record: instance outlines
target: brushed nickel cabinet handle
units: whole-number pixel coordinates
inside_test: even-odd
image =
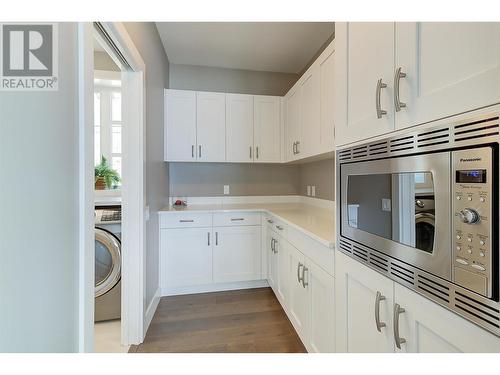
[[[381,328],[386,327],[386,323],[380,321],[380,302],[387,299],[386,298],[386,297],[382,295],[379,291],[377,291],[375,301],[375,319],[376,327],[378,332],[381,332]]]
[[[283,227],[278,225],[276,225],[276,228],[281,231],[282,229],[283,231]]]
[[[229,220],[234,221],[244,221],[244,218],[232,218]]]
[[[401,344],[406,343],[406,339],[401,337],[400,338],[399,327],[399,318],[400,314],[404,313],[405,309],[400,306],[398,303],[394,304],[393,321],[393,330],[395,343],[397,348],[401,350]]]
[[[178,221],[181,223],[190,223],[195,221],[191,219],[189,220],[186,219],[182,219]]]
[[[218,232],[215,232],[215,245],[218,246]]]
[[[401,111],[401,108],[405,108],[406,107],[406,103],[400,101],[400,79],[406,77],[406,73],[402,72],[402,67],[400,67],[396,70],[394,80],[394,97],[395,111],[397,112]]]
[[[308,282],[307,282],[305,277],[305,273],[309,271],[309,270],[304,264],[302,271],[302,284],[303,288],[306,288],[308,286]]]
[[[249,158],[252,159],[252,146],[250,146],[249,149]]]
[[[378,119],[382,118],[382,116],[387,114],[387,111],[381,109],[381,89],[387,87],[387,84],[386,84],[382,82],[382,78],[380,78],[377,82],[375,100],[377,116]]]
[[[202,154],[202,147],[203,146],[199,145],[199,158],[201,158]]]
[[[192,145],[192,158],[194,158],[195,157],[194,152],[194,145]]]
[[[276,248],[276,244],[279,244],[279,241],[275,239],[274,240],[274,253],[276,254],[278,253],[278,249]]]
[[[302,283],[301,273],[300,271],[303,266],[303,264],[299,262],[297,268],[297,279],[300,285],[301,281]]]
[[[297,154],[296,149],[296,142],[294,142],[293,145],[293,155],[296,155]]]
[[[274,238],[271,238],[270,244],[271,250],[274,254]]]
[[[270,219],[267,219],[267,222],[271,224],[275,222],[274,221]]]
[[[256,158],[259,159],[259,148],[257,145],[256,150]]]
[[[207,232],[207,245],[210,246],[210,232]]]

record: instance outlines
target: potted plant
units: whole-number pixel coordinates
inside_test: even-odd
[[[100,190],[111,189],[115,185],[120,182],[120,177],[117,171],[110,167],[105,157],[101,155],[101,162],[95,168],[95,189]]]

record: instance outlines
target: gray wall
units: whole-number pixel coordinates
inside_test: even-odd
[[[223,196],[223,185],[230,185],[230,195],[237,196],[282,195],[306,195],[306,185],[316,185],[316,198],[334,200],[334,159],[329,159],[298,165],[266,164],[203,163],[170,163],[169,179],[170,183],[170,195],[175,196]]]
[[[170,64],[170,88],[177,89],[223,92],[262,95],[271,95],[284,96],[297,80],[300,76],[296,74],[251,71],[247,70],[231,69],[201,66],[195,66]]]
[[[175,196],[223,196],[223,185],[230,185],[230,195],[241,196],[266,195],[299,195],[299,167],[295,165],[215,163],[170,163],[170,195]]]
[[[328,159],[314,162],[312,162],[300,165],[300,195],[306,195],[308,185],[315,186],[316,199],[317,198],[325,199],[335,201],[334,173],[335,167],[334,159]]]
[[[76,23],[59,23],[59,90],[51,92],[0,92],[0,230],[0,352],[69,352],[77,350],[78,302],[78,154],[77,27]]]
[[[143,59],[146,65],[146,103],[147,107],[146,118],[146,203],[150,208],[150,219],[147,223],[146,234],[147,243],[146,254],[146,289],[144,307],[146,309],[153,297],[159,285],[159,237],[158,210],[168,204],[169,191],[168,186],[168,164],[163,161],[164,157],[163,139],[164,119],[164,90],[169,84],[169,64],[158,33],[154,23],[125,23],[126,28]]]
[[[98,70],[111,71],[120,71],[120,68],[116,65],[112,59],[106,52],[100,51],[94,51],[94,69]]]

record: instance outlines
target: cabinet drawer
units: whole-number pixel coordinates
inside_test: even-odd
[[[334,276],[334,250],[325,246],[299,231],[293,228],[290,228],[287,233],[287,238],[291,244],[331,275]]]
[[[231,226],[254,225],[261,225],[261,214],[258,212],[217,212],[213,214],[213,225],[218,227],[219,226]]]
[[[288,228],[281,220],[276,219],[276,217],[267,215],[265,219],[265,223],[267,226],[267,228],[272,230],[282,236],[286,236],[286,235]]]
[[[212,227],[212,213],[196,213],[180,212],[178,213],[164,213],[160,215],[160,228],[179,228],[202,227]]]

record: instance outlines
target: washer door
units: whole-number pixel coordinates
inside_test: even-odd
[[[433,248],[434,243],[435,227],[435,217],[432,213],[422,212],[415,215],[415,230],[416,248],[431,253]]]
[[[119,281],[121,277],[121,245],[119,239],[114,235],[112,233],[100,228],[95,228],[95,297],[98,297],[106,293],[114,287]]]

